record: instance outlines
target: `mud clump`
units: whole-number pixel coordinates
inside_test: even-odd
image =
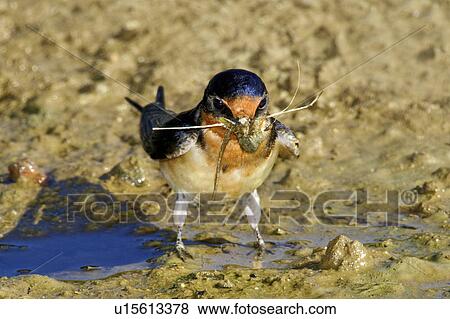
[[[228,289],[230,289],[234,287],[233,283],[230,280],[226,279],[224,280],[219,282],[214,285],[215,288]]]
[[[109,181],[116,181],[129,184],[132,186],[139,187],[144,186],[147,180],[147,177],[143,168],[142,167],[142,160],[136,157],[132,156],[117,164],[117,165],[112,168],[110,172],[102,176],[102,179]]]
[[[139,192],[144,191],[160,191],[164,188],[165,182],[162,178],[158,168],[158,164],[147,159],[145,155],[139,156],[135,155],[131,155],[118,163],[107,173],[101,176],[100,178],[104,183],[105,188],[112,192],[118,192],[135,191]]]
[[[29,159],[24,158],[8,166],[9,175],[10,179],[16,182],[21,178],[29,180],[34,182],[40,185],[46,185],[48,180],[46,174],[42,173],[34,162]]]
[[[368,250],[358,241],[349,239],[348,237],[341,235],[334,239],[328,244],[327,249],[320,263],[320,267],[323,269],[348,270],[357,270],[367,266],[370,260],[370,256]]]

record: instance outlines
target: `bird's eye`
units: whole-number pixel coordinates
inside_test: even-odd
[[[267,99],[265,96],[260,102],[258,106],[258,109],[264,109],[267,105]]]
[[[225,104],[222,99],[215,97],[213,100],[213,105],[216,110],[222,110],[225,106]]]

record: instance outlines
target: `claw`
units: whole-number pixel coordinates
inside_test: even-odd
[[[264,241],[260,242],[259,241],[254,244],[255,251],[253,252],[257,255],[254,257],[258,258],[261,258],[267,254],[274,255],[274,252],[271,250],[266,248]],[[251,252],[250,252],[246,255],[250,255],[253,253]]]
[[[179,258],[184,262],[189,258],[190,259],[194,259],[194,258],[187,250],[183,244],[177,244],[175,248],[176,250],[176,252]]]
[[[259,242],[256,248],[257,254],[258,257],[262,257],[264,256],[266,252],[266,248],[264,243],[260,244]]]
[[[274,252],[266,248],[265,244],[262,240],[261,242],[258,242],[256,248],[257,255],[258,257],[262,257],[266,254],[269,254],[274,255]]]

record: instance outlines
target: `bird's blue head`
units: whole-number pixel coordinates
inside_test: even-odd
[[[268,93],[264,83],[258,75],[249,71],[241,69],[229,69],[215,75],[210,81],[206,89],[202,103],[204,111],[211,114],[216,117],[226,117],[232,119],[238,119],[244,117],[251,119],[266,113],[268,105]]]

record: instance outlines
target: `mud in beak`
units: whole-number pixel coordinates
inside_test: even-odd
[[[237,124],[243,125],[241,126],[246,126],[250,125],[251,120],[249,119],[251,118],[245,117],[240,117],[239,119],[238,117]]]
[[[219,122],[223,123],[224,125],[230,129],[233,128],[233,130],[237,130],[235,129],[238,128],[238,130],[248,130],[252,123],[253,122],[251,118],[245,116],[241,116],[243,117],[228,119],[230,118],[219,118]]]

